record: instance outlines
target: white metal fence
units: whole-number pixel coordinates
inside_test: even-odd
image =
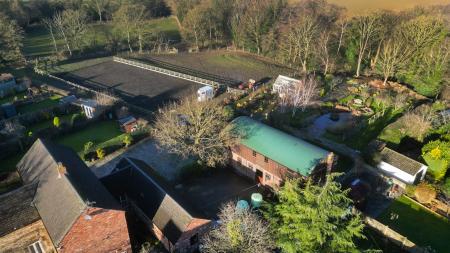
[[[222,86],[223,85],[218,82],[214,81],[182,73],[171,70],[166,69],[148,64],[145,64],[140,62],[129,60],[123,58],[117,57],[113,57],[113,61],[121,63],[140,68],[152,71],[166,75],[194,82],[205,85],[211,86],[215,88]]]

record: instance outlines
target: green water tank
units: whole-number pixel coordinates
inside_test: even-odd
[[[263,199],[262,195],[259,193],[253,193],[251,196],[251,204],[253,208],[259,208],[261,206]]]

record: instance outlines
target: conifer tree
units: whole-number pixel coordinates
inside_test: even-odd
[[[327,175],[326,182],[322,185],[313,184],[309,179],[302,190],[299,180],[288,180],[278,193],[278,200],[272,204],[268,204],[265,214],[270,223],[276,240],[277,246],[281,248],[283,252],[292,253],[300,252],[305,253],[319,252],[323,253],[354,252],[359,252],[355,243],[355,238],[364,238],[363,231],[364,226],[360,217],[351,213],[351,208],[352,200],[346,196],[347,191],[341,190],[340,184],[334,181],[336,174]]]

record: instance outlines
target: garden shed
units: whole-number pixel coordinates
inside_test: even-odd
[[[275,81],[272,87],[272,92],[281,95],[287,90],[292,89],[295,84],[295,83],[299,82],[299,80],[285,76],[281,75],[279,75]]]
[[[427,166],[414,160],[391,149],[384,147],[381,152],[381,161],[377,164],[377,168],[384,174],[389,177],[393,179],[395,183],[404,188],[407,184],[415,184],[421,181],[424,177],[427,171]]]

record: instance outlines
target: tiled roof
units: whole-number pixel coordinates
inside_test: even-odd
[[[38,139],[29,150],[18,164],[17,168],[25,184],[38,184],[33,203],[38,211],[47,230],[55,245],[58,246],[60,242],[83,211],[89,206],[99,207],[107,209],[119,209],[118,204],[92,172],[78,156],[74,151],[66,147]]]
[[[36,209],[32,204],[37,184],[29,184],[6,194],[0,195],[0,219],[1,223],[0,228],[0,237],[10,233],[16,230],[24,227],[40,219],[40,217]]]
[[[168,186],[160,182],[160,180],[148,174],[146,169],[142,167],[147,165],[143,165],[139,160],[124,158],[119,164],[119,170],[114,173],[102,178],[102,181],[111,192],[116,196],[126,195],[145,215],[149,219],[153,222],[174,245],[189,225],[193,218],[168,192]]]

